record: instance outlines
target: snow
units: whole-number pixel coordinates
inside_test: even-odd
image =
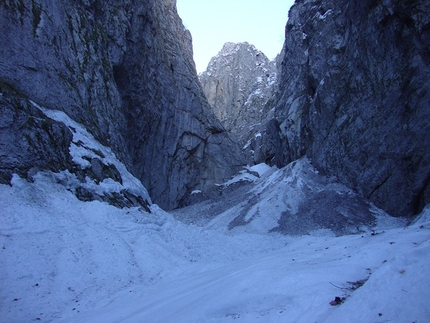
[[[242,149],[243,150],[245,150],[249,147],[251,147],[249,146],[253,143],[251,142],[253,141],[249,140]]]
[[[265,173],[271,169],[273,168],[264,163],[261,163],[257,165],[244,167],[244,169],[240,171],[234,176],[231,179],[224,183],[218,185],[223,187],[227,187],[240,182],[254,182]],[[258,175],[257,177],[255,174],[256,172]],[[256,135],[260,135],[261,137],[261,134]]]
[[[254,182],[258,177],[250,173],[246,170],[243,170],[239,172],[239,173],[229,180],[226,182],[219,185],[226,187],[227,187],[239,182]]]
[[[87,131],[85,127],[71,119],[62,111],[43,108],[34,102],[30,101],[36,107],[41,110],[44,114],[50,118],[63,123],[72,131],[73,137],[72,142],[69,148],[70,154],[74,163],[82,169],[90,168],[91,164],[88,159],[97,158],[106,165],[114,165],[121,175],[122,183],[116,182],[111,179],[106,179],[101,183],[97,185],[94,181],[88,178],[86,184],[81,185],[89,191],[97,193],[102,196],[104,192],[118,192],[125,190],[134,195],[139,196],[150,203],[152,202],[146,189],[139,180],[134,177],[127,169],[123,163],[119,161],[111,149],[101,144]],[[68,177],[68,184],[71,180],[74,175],[66,172],[55,175],[58,177]]]
[[[322,14],[319,12],[316,14],[317,18],[321,20],[325,20],[327,16],[333,13],[333,11],[334,10],[330,9],[328,10],[323,14]]]
[[[257,172],[259,174],[259,178],[260,177],[272,168],[268,165],[264,163],[261,163],[247,168],[249,171]],[[261,134],[260,135],[261,137]]]
[[[336,237],[324,231],[312,235],[294,236],[240,229],[227,230],[225,222],[215,219],[202,226],[184,224],[155,205],[151,205],[151,215],[136,208],[119,209],[102,202],[81,202],[57,180],[57,175],[48,172],[35,174],[33,183],[14,175],[10,185],[0,185],[0,287],[0,316],[2,322],[136,322],[422,322],[430,322],[430,207],[426,208],[420,217],[409,226],[395,219],[382,218],[371,232]],[[260,178],[253,189],[256,196],[268,188],[281,189],[292,179],[281,175],[284,171],[261,164],[245,170],[259,173]],[[258,226],[270,227],[272,219],[260,216]],[[254,206],[267,209],[276,195],[268,195],[265,203]],[[329,304],[337,297],[344,301],[335,307]],[[297,167],[291,171],[299,172],[301,168]],[[361,287],[355,288],[359,282],[364,283]],[[293,203],[294,195],[287,203]],[[304,179],[300,185],[307,186]]]

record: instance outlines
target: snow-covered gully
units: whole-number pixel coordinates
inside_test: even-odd
[[[3,322],[312,322],[427,322],[430,317],[429,265],[430,245],[430,214],[427,208],[417,222],[406,227],[401,222],[382,220],[373,229],[353,235],[335,236],[324,231],[312,235],[290,236],[277,233],[248,232],[241,227],[228,230],[222,221],[213,220],[204,225],[185,224],[153,204],[151,214],[135,208],[121,210],[101,202],[82,202],[54,180],[52,174],[36,175],[34,184],[15,176],[11,186],[0,185],[2,217],[1,226],[1,314]],[[365,282],[354,290],[354,282]],[[342,302],[332,305],[337,296]]]

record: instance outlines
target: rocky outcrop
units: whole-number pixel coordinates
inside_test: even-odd
[[[203,90],[215,114],[221,121],[226,129],[236,135],[242,147],[258,133],[260,124],[267,116],[270,109],[265,105],[275,92],[277,73],[276,64],[272,62],[260,51],[248,43],[226,43],[220,52],[212,58],[206,71],[199,75]]]
[[[305,0],[296,2],[290,11],[286,32],[285,53],[276,106],[276,131],[271,132],[278,141],[276,152],[278,165],[284,165],[306,154],[318,169],[326,174],[335,175],[343,183],[356,190],[392,215],[412,215],[418,213],[430,199],[430,114],[430,5],[425,1],[367,1]]]
[[[59,109],[65,112],[76,121],[86,125],[98,140],[112,147],[126,160],[125,141],[121,134],[126,122],[120,110],[121,102],[111,68],[115,63],[116,49],[111,43],[107,30],[99,19],[96,8],[100,5],[98,1],[39,1],[9,0],[3,1],[0,7],[1,41],[3,45],[0,49],[1,60],[0,75],[2,81],[9,84],[33,100],[47,107]],[[125,38],[125,30],[130,13],[123,9],[115,16],[118,21],[117,29],[122,29],[122,37]],[[115,5],[111,4],[110,10],[112,18]]]
[[[220,123],[213,114],[201,90],[192,57],[192,47],[190,34],[183,26],[176,12],[175,1],[165,1],[164,5],[144,4],[134,9],[133,22],[127,38],[128,49],[120,65],[115,68],[115,79],[122,97],[123,110],[126,117],[128,130],[126,135],[135,173],[140,174],[144,183],[157,203],[169,209],[188,204],[191,191],[199,189],[206,195],[214,185],[222,179],[229,178],[236,169],[243,163],[235,142],[231,140]]]
[[[242,162],[237,147],[214,116],[201,90],[192,59],[191,38],[189,32],[185,30],[176,12],[176,2],[172,0],[155,0],[140,2],[129,0],[106,1],[92,0],[61,1],[31,0],[6,0],[0,6],[1,43],[0,52],[0,81],[9,85],[24,96],[45,107],[63,111],[73,119],[86,126],[99,142],[112,148],[119,158],[124,161],[132,173],[142,181],[148,189],[153,200],[165,208],[170,209],[186,204],[192,190],[199,189],[208,195],[213,188],[213,184],[228,179]],[[56,168],[67,168],[67,164],[60,166]]]
[[[0,83],[0,109],[1,113],[0,124],[0,159],[1,163],[0,172],[0,183],[9,183],[14,173],[24,178],[30,177],[32,172],[38,169],[49,170],[55,172],[71,169],[72,165],[72,159],[68,151],[72,138],[72,133],[65,125],[45,116],[41,111],[32,105],[28,100],[17,93],[6,85]]]
[[[6,84],[0,82],[0,109],[2,118],[0,120],[0,183],[5,184],[12,183],[13,177],[17,175],[31,182],[41,173],[45,174],[55,182],[61,184],[68,190],[73,192],[78,199],[85,201],[100,200],[118,207],[142,207],[145,211],[149,212],[150,199],[145,189],[140,182],[127,172],[123,164],[116,159],[110,149],[101,145],[78,124],[73,122],[61,111],[45,110]]]

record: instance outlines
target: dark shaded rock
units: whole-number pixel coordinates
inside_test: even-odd
[[[84,124],[101,143],[111,146],[123,160],[127,162],[125,143],[122,132],[125,126],[125,120],[119,108],[121,101],[115,85],[112,67],[113,47],[110,43],[116,41],[109,38],[111,32],[124,37],[127,24],[127,11],[130,7],[129,1],[116,1],[103,4],[103,10],[107,11],[106,21],[99,21],[100,16],[96,12],[96,8],[101,8],[101,1],[91,1],[91,6],[84,5],[90,1],[60,1],[6,0],[0,7],[0,27],[2,31],[0,38],[1,43],[0,54],[2,61],[0,65],[0,78],[39,104],[48,108],[62,110],[77,122]],[[117,24],[112,23],[113,18]]]
[[[82,201],[87,202],[96,200],[99,201],[103,201],[103,198],[97,194],[83,187],[77,187],[75,190],[75,194],[78,199]]]
[[[131,194],[124,190],[120,192],[107,192],[101,195],[89,190],[84,187],[80,186],[75,189],[75,194],[78,199],[85,202],[95,201],[106,202],[114,206],[119,208],[142,207],[145,212],[151,213],[148,201],[144,200],[142,197]]]
[[[102,182],[104,179],[111,178],[116,181],[122,184],[122,180],[121,175],[114,164],[109,164],[107,165],[97,158],[90,158],[91,167],[84,170],[84,175],[88,176],[94,180],[98,183]]]
[[[72,133],[64,124],[53,120],[47,117],[38,109],[31,104],[20,94],[4,83],[0,83],[0,172],[0,183],[5,184],[9,184],[14,172],[24,178],[31,178],[38,169],[56,172],[72,168],[72,160],[68,149],[72,140]]]
[[[399,216],[410,216],[418,213],[429,200],[428,190],[430,178],[430,122],[430,22],[430,5],[425,1],[351,1],[347,3],[338,0],[318,1],[299,1],[292,7],[286,29],[285,53],[276,106],[276,115],[280,145],[276,148],[277,164],[281,166],[304,155],[310,157],[317,168],[327,174],[337,176],[341,182],[357,191],[391,214]]]
[[[215,183],[228,179],[244,163],[236,143],[232,141],[212,112],[199,85],[192,56],[191,35],[184,28],[177,14],[175,1],[151,1],[135,6],[127,39],[127,50],[121,63],[115,69],[115,79],[122,98],[122,109],[126,117],[128,130],[126,136],[134,171],[148,189],[153,200],[165,208],[170,209],[186,205],[192,191],[199,189],[206,195],[210,195]]]

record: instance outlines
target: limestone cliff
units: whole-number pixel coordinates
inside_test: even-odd
[[[112,147],[116,154],[147,187],[154,202],[168,209],[177,207],[187,203],[189,194],[194,189],[210,192],[214,184],[230,177],[242,162],[237,147],[214,116],[201,90],[192,59],[191,38],[177,14],[175,0],[155,0],[143,1],[121,0],[112,1],[90,0],[59,1],[37,0],[7,0],[0,3],[0,24],[2,31],[0,38],[0,79],[3,88],[8,89],[8,95],[16,96],[5,101],[5,109],[18,113],[16,102],[30,99],[45,107],[64,111],[74,120],[84,125],[104,145]],[[6,141],[14,135],[2,136],[2,164],[1,170],[3,183],[7,182],[13,172],[24,173],[29,169],[22,164],[23,156],[18,150],[11,149],[6,153],[3,148],[13,143]],[[70,168],[65,156],[57,156],[54,170]],[[2,124],[2,132],[10,134],[19,131],[8,124]],[[14,160],[16,166],[6,168],[3,159],[7,155],[9,161]],[[29,118],[39,118],[29,109],[24,109]],[[46,141],[53,151],[58,143]],[[67,142],[69,135],[65,131],[61,138]],[[49,157],[39,154],[36,159],[41,160]],[[55,134],[61,134],[61,126],[57,126]],[[40,161],[40,166],[47,165]]]
[[[199,75],[203,90],[215,114],[221,121],[226,129],[236,135],[242,147],[258,133],[260,124],[266,117],[269,111],[266,106],[267,101],[271,98],[275,91],[277,76],[276,64],[272,62],[260,51],[248,43],[226,43],[218,54],[212,58],[206,71]]]
[[[394,215],[413,215],[420,211],[425,204],[430,202],[430,80],[430,4],[425,1],[380,1],[300,0],[292,7],[286,29],[285,53],[280,80],[280,90],[276,106],[276,120],[271,132],[277,139],[276,153],[279,165],[283,165],[304,155],[310,157],[314,165],[326,174],[335,175],[343,183],[355,189],[380,207]]]
[[[207,194],[215,183],[230,177],[243,163],[235,142],[231,140],[220,123],[215,117],[206,100],[199,84],[192,56],[191,35],[184,28],[176,10],[175,1],[152,1],[135,6],[130,30],[127,36],[127,50],[120,64],[114,67],[115,80],[122,97],[122,106],[127,122],[126,136],[134,171],[140,175],[155,201],[165,207],[172,208],[187,204],[189,195],[194,190],[198,189]]]

